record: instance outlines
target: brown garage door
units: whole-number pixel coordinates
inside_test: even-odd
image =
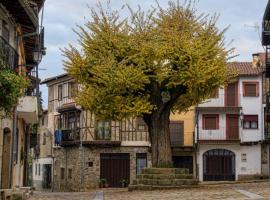
[[[121,187],[121,180],[126,179],[129,184],[130,174],[130,157],[128,153],[113,153],[109,154],[100,154],[100,178],[102,179],[106,179],[110,186],[113,187]]]
[[[206,181],[234,181],[235,179],[235,154],[232,152],[228,150],[222,149],[215,149],[207,151],[203,155],[203,180]]]

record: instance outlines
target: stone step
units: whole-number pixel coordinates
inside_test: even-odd
[[[128,189],[129,191],[140,190],[144,191],[153,190],[161,190],[174,189],[178,189],[195,188],[199,186],[197,185],[189,185],[173,186],[165,186],[149,185],[138,184],[136,185],[129,185]]]
[[[142,174],[189,174],[189,170],[184,168],[146,168],[142,170]]]
[[[141,175],[137,175],[137,179],[193,179],[193,175],[191,174],[139,174]]]
[[[198,184],[198,181],[193,179],[139,179],[135,182],[134,182],[135,184],[150,185],[155,186],[153,185],[162,186],[173,186],[190,185],[194,185]]]

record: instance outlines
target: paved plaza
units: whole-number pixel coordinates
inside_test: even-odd
[[[109,200],[178,200],[222,200],[247,200],[251,199],[256,200],[258,199],[263,200],[270,199],[270,182],[261,182],[259,183],[248,183],[234,184],[212,185],[203,185],[198,188],[186,189],[181,189],[150,191],[136,191],[130,192],[126,189],[113,189],[95,190],[87,192],[81,193],[55,193],[35,192],[34,195],[29,200],[102,200],[100,199]]]

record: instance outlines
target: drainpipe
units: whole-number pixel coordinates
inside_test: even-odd
[[[16,139],[17,123],[17,107],[15,106],[13,110],[13,117],[12,130],[11,139],[10,152],[9,169],[9,188],[12,188],[13,182],[13,163],[15,160],[16,148],[17,141]],[[17,175],[18,177],[18,174]]]
[[[195,168],[196,178],[199,179],[199,172],[197,160],[198,147],[199,135],[199,112],[196,108],[195,115],[196,115],[195,118],[196,121],[195,122],[197,135],[195,133],[194,136],[194,140],[195,152],[194,156],[195,154]],[[198,136],[196,138],[197,142],[195,142],[195,136]]]

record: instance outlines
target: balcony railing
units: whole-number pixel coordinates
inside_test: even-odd
[[[218,94],[220,95],[216,98],[211,98],[207,99],[198,106],[201,107],[239,107],[240,103],[240,95],[238,94],[235,99],[228,99],[229,94],[227,94],[227,96],[224,94]]]
[[[221,127],[218,129],[210,130],[206,130],[201,127],[200,126],[199,131],[198,140],[239,140],[239,127],[235,127],[230,130],[230,131],[225,128],[226,127]]]
[[[5,70],[10,70],[14,71],[18,64],[18,57],[19,57],[17,52],[16,51],[4,38],[0,36],[0,70],[7,69]]]

